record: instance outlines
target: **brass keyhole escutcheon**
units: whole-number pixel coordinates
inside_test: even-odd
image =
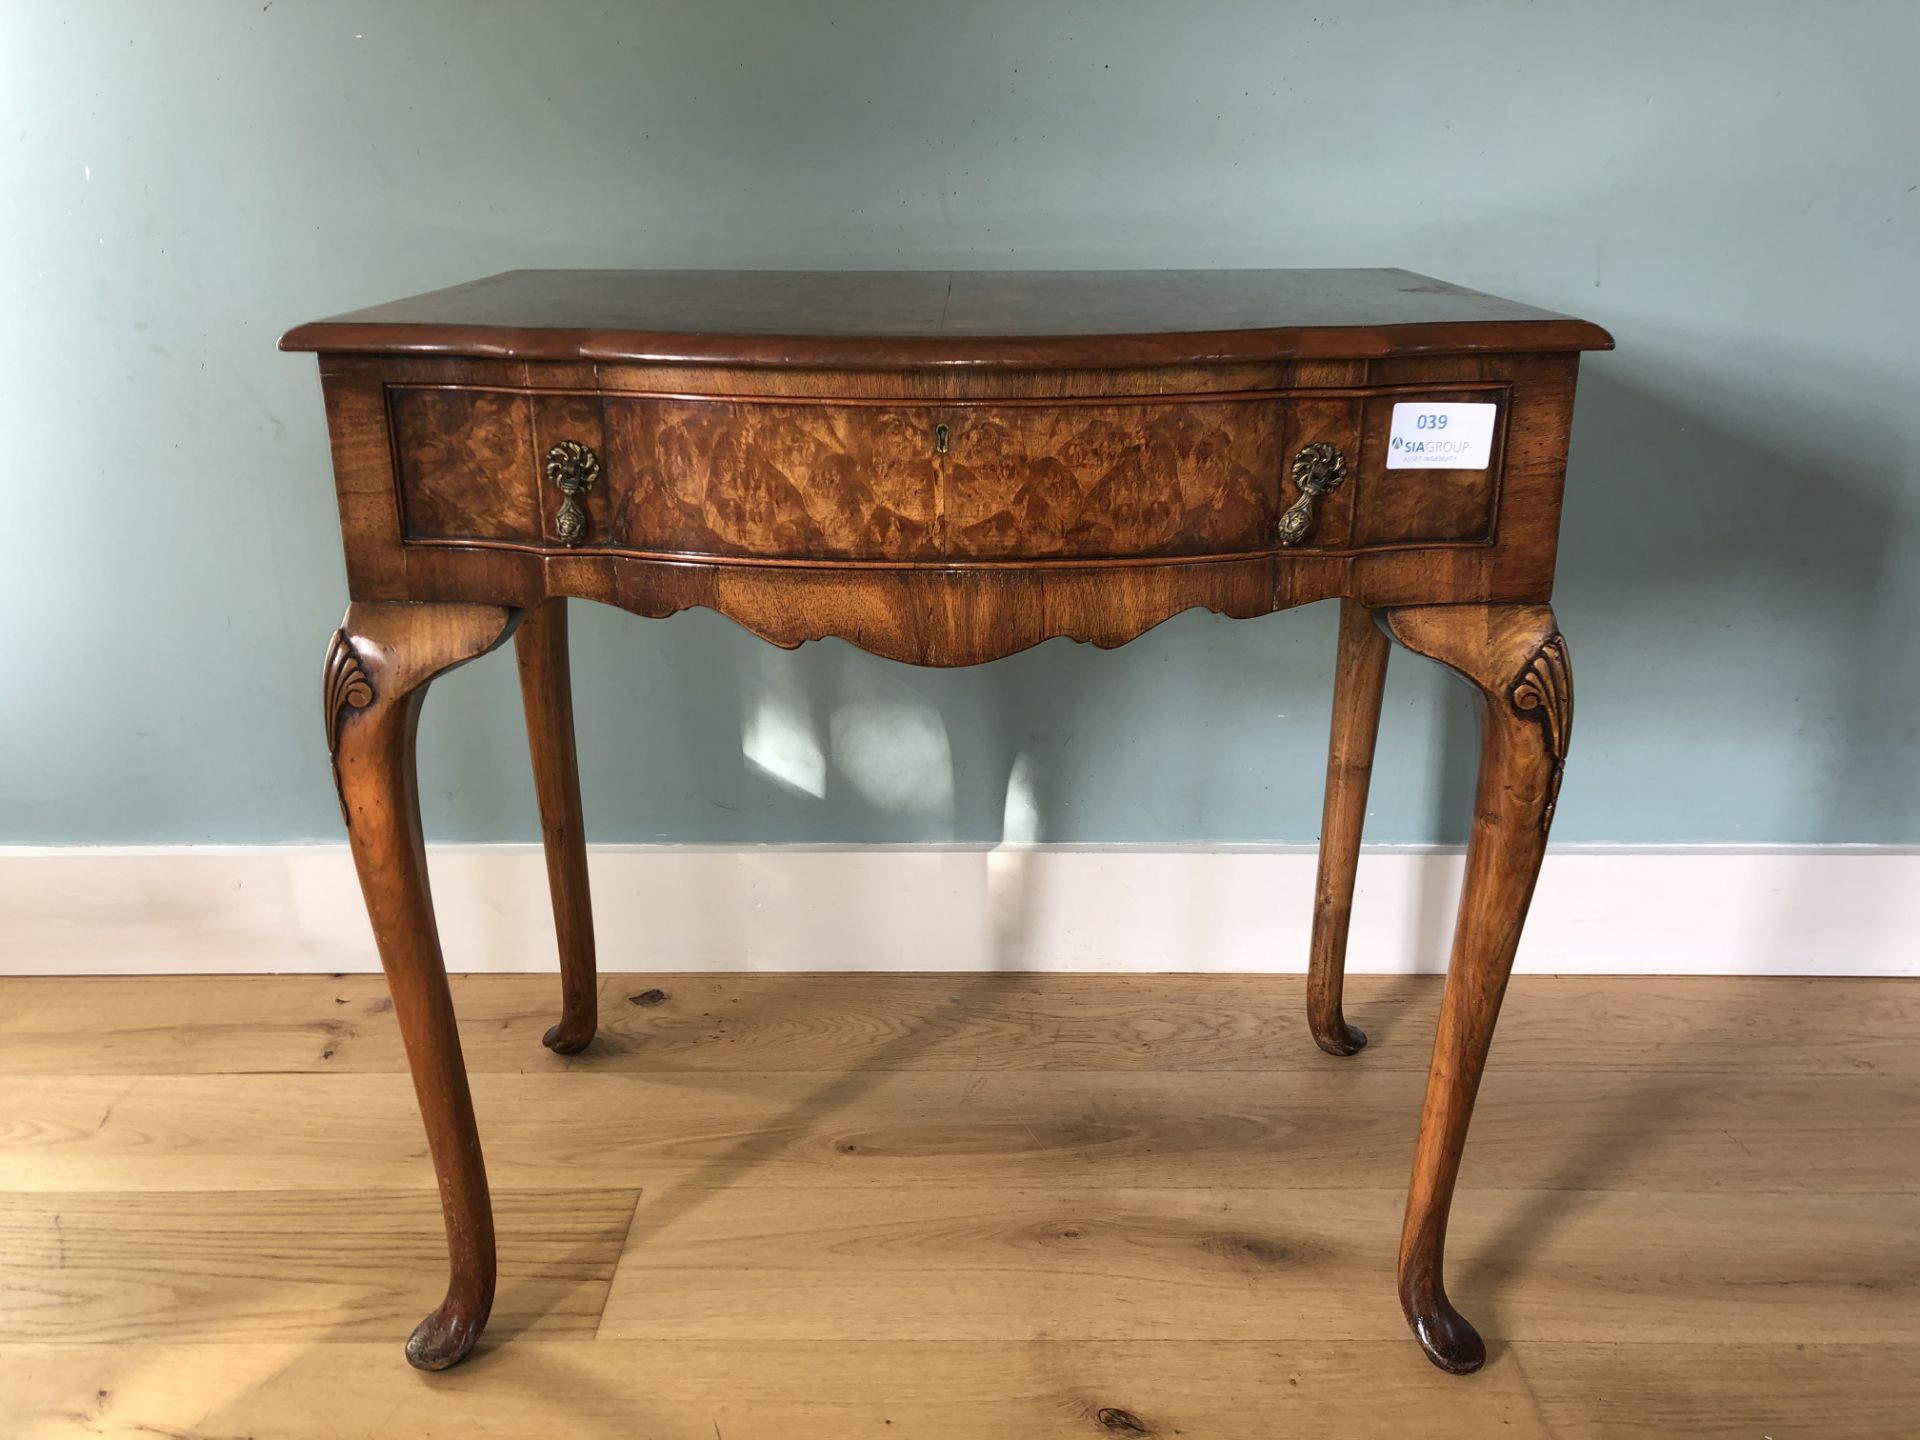
[[[936,424],[934,432],[935,453],[942,454],[947,453],[949,448],[950,432],[949,426],[945,423]]]
[[[1341,451],[1331,443],[1316,441],[1303,446],[1292,462],[1292,478],[1298,491],[1298,498],[1280,517],[1277,528],[1278,543],[1282,546],[1296,545],[1305,538],[1312,525],[1316,500],[1338,488],[1346,476],[1346,461]]]
[[[555,533],[562,544],[570,548],[578,546],[587,535],[587,514],[578,502],[578,497],[593,486],[601,472],[600,461],[591,448],[576,440],[563,440],[550,449],[545,458],[546,480],[562,493],[563,498],[554,520]]]

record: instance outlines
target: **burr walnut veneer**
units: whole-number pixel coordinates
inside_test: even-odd
[[[1612,344],[1596,326],[1397,271],[985,273],[516,272],[294,329],[282,348],[319,352],[352,602],[324,662],[325,728],[348,831],[406,1045],[443,1199],[451,1257],[450,1290],[407,1344],[414,1365],[444,1369],[473,1348],[493,1301],[496,1261],[487,1183],[426,880],[413,761],[417,716],[432,678],[515,638],[563,963],[563,1011],[546,1044],[573,1054],[594,1037],[595,962],[570,705],[564,601],[591,598],[651,617],[708,606],[782,647],[832,635],[908,664],[954,666],[985,662],[1057,636],[1114,647],[1193,606],[1247,618],[1330,597],[1341,601],[1340,650],[1308,990],[1310,1027],[1330,1055],[1353,1055],[1367,1042],[1342,1016],[1340,979],[1389,639],[1458,671],[1480,697],[1481,764],[1463,893],[1403,1231],[1399,1283],[1404,1312],[1431,1360],[1457,1373],[1481,1366],[1482,1340],[1448,1302],[1441,1277],[1446,1222],[1467,1124],[1559,790],[1572,715],[1571,668],[1550,602],[1578,352]],[[1466,406],[1484,431],[1452,464],[1408,465],[1410,453]]]

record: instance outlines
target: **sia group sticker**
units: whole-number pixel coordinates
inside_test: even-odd
[[[1486,469],[1490,464],[1493,431],[1497,408],[1493,403],[1457,402],[1395,402],[1386,461],[1389,469],[1439,468],[1448,469]]]

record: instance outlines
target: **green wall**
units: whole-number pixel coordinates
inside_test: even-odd
[[[262,842],[339,836],[320,734],[318,664],[345,597],[314,362],[273,350],[293,322],[515,266],[966,267],[1400,265],[1598,320],[1621,347],[1586,363],[1575,433],[1558,606],[1578,667],[1579,723],[1556,835],[1567,841],[1920,841],[1920,410],[1919,4],[1899,3],[906,3],[88,3],[12,0],[0,7],[0,434],[0,595],[13,622],[0,704],[0,842]],[[971,672],[914,672],[831,642],[783,654],[703,611],[656,623],[577,606],[576,675],[590,826],[598,839],[896,841],[1034,835],[1060,841],[1300,841],[1315,837],[1334,623],[1326,604],[1257,622],[1188,614],[1115,654],[1056,643]],[[421,736],[428,827],[442,838],[529,838],[535,833],[511,661],[496,656],[438,685]],[[1453,838],[1469,799],[1472,721],[1463,690],[1405,654],[1395,657],[1369,838]]]

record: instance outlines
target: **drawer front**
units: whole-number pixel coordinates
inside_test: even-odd
[[[1246,552],[1270,545],[1283,442],[1281,403],[1274,401],[1176,405],[1092,404],[1022,405],[803,403],[609,396],[605,406],[612,517],[609,541],[620,548],[747,557],[909,561],[1167,556]]]
[[[1494,527],[1502,425],[1496,423],[1493,462],[1480,470],[1393,470],[1386,463],[1395,402],[1502,398],[1486,389],[1382,394],[1270,394],[1170,401],[924,402],[800,401],[394,386],[388,392],[405,539],[750,559],[929,563],[1031,559],[1136,559],[1336,551],[1489,541]],[[1294,457],[1313,446],[1333,447],[1343,466],[1338,484],[1303,498]],[[567,470],[564,494],[548,456],[586,452],[586,465]],[[1283,549],[1280,522],[1306,498],[1307,520]]]
[[[609,481],[609,543],[623,549],[739,557],[907,561],[939,559],[939,478],[933,423],[918,407],[829,403],[780,403],[607,395],[603,404]]]
[[[937,411],[951,429],[942,492],[947,554],[972,559],[1179,556],[1252,552],[1271,548],[1284,459],[1285,402],[1264,400],[1177,404],[976,405]]]
[[[525,395],[507,391],[449,389],[438,387],[392,387],[388,394],[404,534],[410,540],[536,541],[540,535],[538,471],[535,461],[532,406]]]

